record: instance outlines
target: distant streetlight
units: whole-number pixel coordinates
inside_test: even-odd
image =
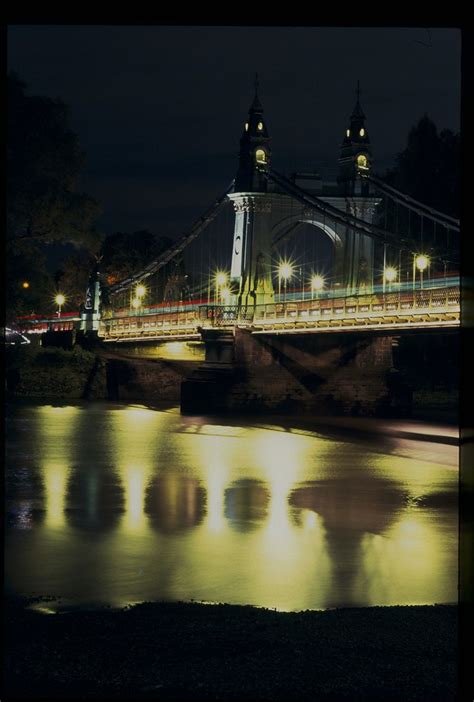
[[[30,287],[30,283],[27,281],[23,281],[22,286],[23,289],[28,289]]]
[[[135,293],[136,294],[136,298],[140,299],[144,297],[146,294],[146,287],[142,284],[141,284],[137,286]]]
[[[283,260],[279,265],[278,269],[279,289],[279,301],[281,297],[281,281],[284,280],[284,296],[286,301],[287,284],[288,280],[290,280],[293,275],[293,266],[290,261]]]
[[[313,301],[314,297],[314,292],[318,293],[324,288],[325,282],[324,278],[320,275],[314,275],[311,279],[311,298]]]
[[[58,293],[55,297],[55,301],[58,306],[58,312],[57,310],[58,318],[59,318],[61,313],[61,309],[64,304],[66,300],[65,296],[61,293]]]

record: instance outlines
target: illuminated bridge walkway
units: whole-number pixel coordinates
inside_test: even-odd
[[[99,336],[107,342],[161,340],[172,339],[200,339],[202,329],[218,328],[231,329],[236,326],[248,328],[253,334],[320,333],[335,331],[355,331],[381,329],[393,330],[458,327],[460,319],[460,295],[458,286],[446,288],[436,288],[400,294],[394,293],[367,296],[336,297],[327,299],[290,301],[258,306],[247,312],[235,306],[215,305],[200,305],[181,310],[105,320],[100,323]]]

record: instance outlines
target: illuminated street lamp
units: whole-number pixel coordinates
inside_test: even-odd
[[[281,281],[284,280],[284,295],[286,300],[287,283],[291,278],[293,274],[293,265],[289,261],[283,260],[279,265],[278,269],[279,289],[279,301],[281,297]]]
[[[415,289],[416,283],[416,268],[420,273],[420,288],[423,289],[423,272],[428,268],[430,264],[430,260],[428,256],[424,254],[415,254],[413,262],[413,289]]]
[[[216,305],[219,297],[219,290],[226,287],[228,277],[226,273],[222,271],[217,271],[215,275],[215,303]]]
[[[217,287],[221,287],[225,285],[227,281],[227,274],[224,272],[217,272],[215,278],[216,282]]]
[[[384,279],[389,285],[389,292],[391,289],[391,284],[395,281],[396,281],[398,273],[397,274],[397,269],[393,267],[387,267],[384,272]]]
[[[314,294],[315,290],[318,293],[324,288],[325,282],[324,278],[320,275],[314,275],[311,279],[311,297],[312,301],[314,298]]]
[[[139,299],[143,298],[146,294],[146,288],[143,284],[139,284],[136,289],[135,294],[136,294],[136,298]]]
[[[57,313],[59,319],[61,312],[61,308],[64,304],[66,300],[65,296],[61,293],[58,293],[55,297],[55,301],[58,306],[58,310]]]
[[[27,281],[23,281],[22,286],[23,289],[28,289],[30,287],[30,283]]]

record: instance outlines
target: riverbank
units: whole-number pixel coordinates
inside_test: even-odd
[[[77,346],[69,350],[53,347],[43,348],[36,344],[29,346],[8,347],[6,351],[5,385],[8,398],[42,398],[46,400],[79,399],[150,403],[157,402],[171,402],[180,403],[182,382],[200,365],[198,360],[174,360],[159,358],[145,358],[122,355],[99,346],[90,351]],[[411,420],[450,424],[458,424],[458,390],[456,384],[435,386],[425,378],[418,387],[411,378],[412,403],[403,413],[400,409],[397,416],[405,416]],[[283,411],[303,417],[309,413],[304,404],[294,404],[283,409],[281,405],[270,404],[262,406],[257,401],[242,408],[223,412],[230,416],[245,411],[247,415],[276,415]],[[354,429],[358,429],[357,421],[367,419],[363,415],[352,417],[342,414],[342,410],[334,409],[333,416],[341,416],[353,423]]]
[[[21,601],[8,601],[6,609],[6,633],[5,680],[7,699],[143,698],[191,702],[195,700],[244,701],[350,700],[447,701],[455,699],[457,671],[456,647],[457,633],[457,609],[456,605],[378,607],[285,613],[245,606],[186,603],[146,603],[119,610],[76,611],[48,615],[26,608]]]

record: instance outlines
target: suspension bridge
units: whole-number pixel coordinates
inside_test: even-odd
[[[317,172],[296,172],[285,175],[273,168],[271,140],[256,84],[254,97],[241,136],[238,169],[234,179],[220,196],[166,252],[126,279],[109,284],[98,268],[92,273],[83,309],[76,314],[61,310],[62,297],[55,316],[31,319],[21,324],[23,332],[75,329],[98,335],[105,343],[200,339],[206,329],[230,330],[240,326],[257,335],[304,334],[358,331],[456,328],[460,321],[459,265],[458,260],[459,221],[402,193],[373,174],[372,149],[359,93],[342,138],[336,180],[323,180]]]

